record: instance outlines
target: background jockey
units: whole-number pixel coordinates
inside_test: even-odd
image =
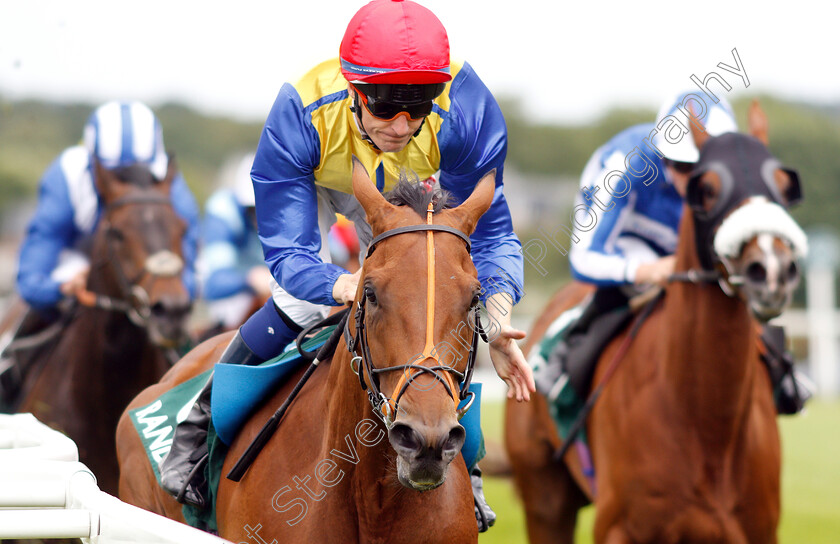
[[[86,286],[89,265],[86,249],[103,209],[94,181],[94,159],[120,177],[123,169],[140,165],[148,169],[156,181],[164,180],[168,167],[168,159],[164,146],[162,129],[153,112],[144,104],[134,101],[121,102],[113,101],[102,105],[93,112],[84,128],[83,144],[65,149],[50,165],[41,179],[36,212],[30,223],[20,251],[17,285],[18,292],[31,309],[16,332],[18,337],[32,334],[57,319],[60,313],[58,306],[64,297],[71,297]],[[172,204],[179,216],[185,220],[187,228],[183,241],[184,270],[183,280],[192,297],[196,292],[194,268],[198,235],[198,207],[183,177],[178,173],[171,186]]]
[[[580,305],[561,315],[548,330],[537,351],[530,355],[538,390],[554,402],[572,397],[576,402],[586,399],[597,354],[626,321],[628,300],[650,286],[664,285],[674,271],[678,229],[690,172],[700,155],[689,132],[689,107],[693,109],[708,133],[718,135],[737,130],[732,108],[723,97],[716,105],[701,92],[680,94],[666,101],[660,109],[656,122],[636,125],[621,132],[595,151],[584,168],[575,205],[584,207],[589,216],[582,224],[592,226],[585,230],[575,223],[573,243],[569,255],[572,274],[576,280],[596,285],[596,292]],[[559,396],[569,383],[576,394]]]
[[[716,104],[702,90],[680,94],[666,101],[659,110],[656,122],[634,126],[621,132],[595,151],[583,170],[576,205],[584,205],[590,213],[585,225],[593,224],[585,230],[575,223],[575,238],[570,253],[571,271],[575,279],[598,287],[594,294],[581,305],[560,317],[548,330],[538,352],[532,354],[538,390],[552,400],[557,399],[568,380],[580,400],[585,400],[597,356],[601,349],[626,322],[619,309],[628,314],[627,301],[651,286],[664,286],[674,272],[678,230],[690,173],[699,158],[699,153],[690,134],[689,115],[692,110],[711,137],[737,131],[733,110],[723,96]]]
[[[113,102],[107,103],[94,110],[84,129],[84,143],[67,149],[50,165],[41,180],[38,205],[21,248],[17,287],[22,298],[33,308],[44,314],[50,314],[62,297],[72,295],[76,289],[85,285],[88,267],[84,246],[87,239],[94,231],[103,208],[93,181],[93,159],[97,160],[107,169],[120,173],[120,169],[135,165],[142,165],[148,168],[156,180],[163,180],[169,166],[164,146],[162,128],[152,111],[140,102]],[[189,225],[183,243],[185,266],[183,278],[190,293],[195,296],[194,264],[198,234],[198,210],[195,200],[182,176],[178,174],[172,184],[172,203],[177,212]]]
[[[241,327],[220,360],[226,363],[257,364],[277,354],[300,330],[325,316],[330,307],[352,302],[361,275],[327,262],[325,235],[337,211],[354,222],[363,246],[372,238],[363,211],[351,192],[352,156],[359,158],[381,191],[387,191],[397,182],[401,168],[415,172],[421,181],[440,171],[440,186],[452,193],[458,203],[466,199],[482,176],[496,168],[496,193],[491,207],[479,222],[472,239],[472,255],[484,290],[482,300],[493,299],[487,307],[501,332],[490,345],[491,358],[500,377],[510,386],[509,395],[526,401],[533,386],[532,374],[516,342],[526,334],[510,327],[511,310],[522,294],[523,270],[520,243],[513,232],[509,210],[502,191],[502,174],[507,145],[506,125],[496,101],[469,64],[450,62],[447,33],[438,19],[427,9],[411,1],[375,0],[360,9],[349,24],[340,47],[340,58],[318,64],[295,85],[283,85],[267,118],[251,173],[256,195],[257,220],[266,261],[272,273],[272,299]],[[167,491],[201,505],[204,483],[187,481],[191,468],[200,460],[193,450],[206,450],[206,432],[209,416],[209,385],[185,422],[178,426],[173,445],[161,468],[162,482]],[[495,516],[483,500],[479,476],[472,472],[477,507],[491,524]],[[468,435],[479,436],[480,431],[467,429]]]
[[[226,180],[226,186],[214,192],[206,202],[202,228],[202,245],[198,260],[198,269],[202,295],[207,303],[208,312],[219,332],[240,326],[250,314],[271,296],[269,281],[271,277],[265,262],[257,231],[253,186],[251,182],[250,171],[255,156],[252,152],[239,159],[231,180]]]

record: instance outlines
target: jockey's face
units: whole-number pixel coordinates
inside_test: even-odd
[[[397,152],[402,150],[408,143],[413,135],[421,126],[423,119],[411,120],[407,113],[402,113],[390,120],[382,120],[370,114],[366,107],[361,106],[361,117],[364,128],[371,140],[384,152]],[[356,93],[351,88],[350,92]]]

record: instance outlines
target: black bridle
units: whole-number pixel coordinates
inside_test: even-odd
[[[473,316],[474,323],[471,327],[473,332],[466,368],[463,373],[447,365],[424,366],[415,362],[384,368],[378,368],[374,365],[369,346],[367,327],[365,321],[367,297],[363,294],[357,302],[354,317],[354,332],[350,332],[349,319],[344,330],[345,340],[349,352],[354,356],[351,360],[351,368],[359,377],[362,390],[367,392],[370,403],[376,413],[382,415],[389,428],[393,425],[401,398],[408,388],[419,376],[428,374],[442,384],[448,395],[456,401],[456,411],[459,419],[463,416],[470,407],[475,397],[474,393],[469,391],[474,369],[479,335],[486,343],[487,337],[480,323],[480,309],[478,304],[472,306],[470,312]],[[386,231],[373,239],[369,247],[366,258],[372,254],[378,243],[390,237],[409,232],[429,232],[433,231],[446,232],[459,237],[465,242],[468,252],[471,246],[469,238],[466,234],[455,228],[428,223],[424,224],[401,227]],[[393,371],[403,371],[404,375],[393,397],[389,398],[381,390],[378,375]],[[460,384],[460,391],[457,396],[453,388],[455,383]],[[457,408],[457,404],[469,398],[465,407]],[[452,377],[457,378],[457,382],[453,382]]]

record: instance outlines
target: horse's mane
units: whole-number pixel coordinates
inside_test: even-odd
[[[435,213],[451,207],[450,203],[451,197],[450,191],[430,189],[424,184],[420,182],[418,176],[412,173],[414,179],[410,179],[409,175],[404,169],[400,174],[400,179],[394,188],[384,195],[388,202],[397,206],[407,206],[411,208],[421,217],[425,218],[429,202],[433,203]]]
[[[148,166],[141,164],[135,164],[114,169],[113,173],[122,181],[138,187],[150,187],[158,181],[154,176]]]

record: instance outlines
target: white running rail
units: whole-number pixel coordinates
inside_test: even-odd
[[[173,544],[177,543],[214,544],[230,543],[225,540],[127,504],[98,489],[95,477],[86,466],[78,462],[78,453],[74,442],[64,435],[49,428],[29,414],[8,415],[0,414],[0,540],[7,538],[80,538],[85,543],[108,544],[139,543]]]

